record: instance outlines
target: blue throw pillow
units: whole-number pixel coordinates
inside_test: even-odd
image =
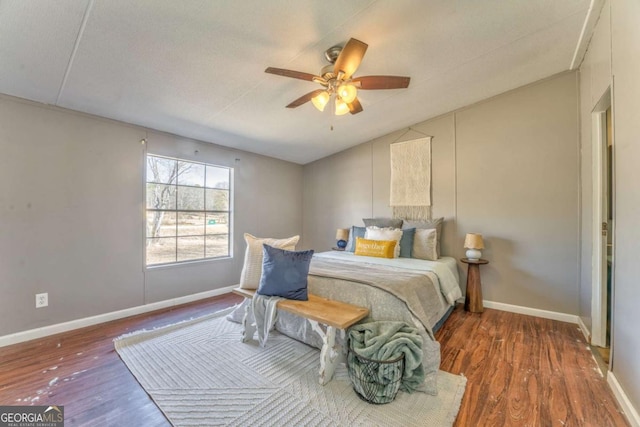
[[[406,229],[402,230],[403,233],[400,242],[400,257],[408,258],[412,258],[412,252],[416,228]]]
[[[263,258],[262,273],[257,293],[266,296],[278,296],[289,299],[308,301],[308,294],[307,290],[309,266],[315,250],[299,251],[288,251],[263,244]]]
[[[352,226],[350,231],[349,238],[345,251],[351,252],[355,252],[355,248],[356,238],[359,237],[364,238],[365,236],[366,231],[366,227],[362,227]]]

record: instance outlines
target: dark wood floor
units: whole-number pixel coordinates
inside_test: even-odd
[[[442,370],[465,375],[469,382],[455,426],[627,426],[624,416],[620,414],[612,395],[576,325],[488,309],[482,314],[470,314],[458,307],[436,336],[442,345]],[[121,361],[113,347],[113,338],[130,331],[161,326],[210,313],[237,303],[240,297],[229,294],[186,305],[98,325],[0,349],[0,405],[64,405],[66,426],[167,426],[168,422]]]
[[[590,349],[577,325],[568,323],[488,309],[483,314],[472,314],[457,308],[436,336],[441,345],[442,360],[441,370],[464,375],[468,378],[467,388],[455,426],[629,426],[623,414],[619,412],[616,401],[594,359]]]

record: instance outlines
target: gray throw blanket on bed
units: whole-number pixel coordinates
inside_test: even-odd
[[[423,341],[416,328],[409,326],[403,322],[393,321],[377,321],[373,322],[355,325],[349,329],[350,346],[356,354],[373,360],[386,361],[393,360],[404,354],[405,368],[400,388],[401,390],[410,392],[415,391],[423,391],[423,385],[425,378],[425,373],[422,361],[423,357],[422,347]],[[371,378],[371,382],[380,383],[379,392],[385,394],[385,385],[389,382],[384,369],[379,369],[375,374],[376,378]]]
[[[407,307],[412,314],[418,318],[431,338],[435,339],[429,323],[429,314],[438,310],[439,303],[429,292],[431,280],[427,272],[423,272],[370,264],[365,268],[355,263],[338,260],[330,260],[314,257],[310,265],[309,276],[316,276],[329,277],[362,283],[379,288],[395,296],[406,303]]]

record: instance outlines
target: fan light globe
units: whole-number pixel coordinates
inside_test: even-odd
[[[336,97],[335,104],[335,115],[343,115],[349,112],[349,108],[347,104],[338,97]]]
[[[311,100],[313,104],[318,110],[322,112],[327,104],[330,98],[330,96],[328,92],[327,91],[323,91],[311,99]]]
[[[338,88],[338,93],[343,102],[349,104],[353,102],[356,98],[357,94],[357,90],[355,86],[350,84],[341,84]]]

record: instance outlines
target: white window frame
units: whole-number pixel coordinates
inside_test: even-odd
[[[144,268],[149,269],[186,264],[197,262],[208,262],[223,259],[233,258],[233,202],[234,187],[233,182],[234,168],[220,165],[167,156],[146,153],[144,164],[144,210],[145,214],[144,229]],[[162,185],[170,185],[175,187],[174,194],[175,200],[172,208],[158,209],[148,207],[148,184],[159,184],[147,175],[149,158],[156,158],[191,164],[203,165],[205,169],[205,186],[203,187],[180,184],[178,173],[173,183]],[[174,213],[177,220],[179,213],[193,213],[204,214],[205,220],[203,234],[185,235],[180,235],[178,231],[178,224],[176,220],[176,236],[161,236],[149,237],[148,213],[154,211],[163,211],[169,213]],[[228,219],[227,248],[227,254],[220,256],[207,256],[206,249],[207,236],[212,236],[217,234],[207,234],[206,214],[226,214]],[[148,241],[155,238],[162,239],[175,238],[175,260],[167,262],[148,264]],[[189,188],[201,188],[204,192],[204,208],[194,210],[178,209],[178,187]],[[179,237],[204,237],[203,257],[179,260],[178,253],[178,246]],[[206,173],[207,167],[229,170],[229,188],[206,187]],[[220,210],[206,209],[206,190],[228,190],[228,210]]]

